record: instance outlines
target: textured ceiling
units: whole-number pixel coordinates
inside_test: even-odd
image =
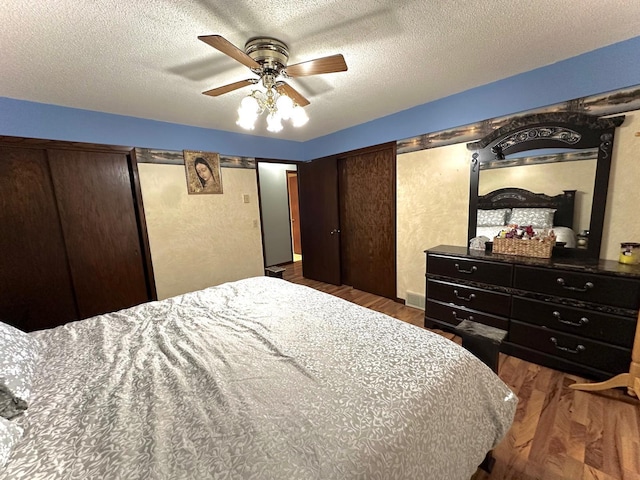
[[[280,134],[268,134],[260,122],[253,134],[302,141],[317,137],[630,38],[640,36],[640,1],[564,0],[474,0],[465,2],[448,0],[355,0],[348,2],[341,0],[192,0],[90,0],[5,0],[0,11],[0,96],[236,132],[246,133],[235,125],[237,106],[250,87],[215,98],[200,94],[204,90],[252,77],[250,70],[197,39],[197,35],[220,34],[241,49],[248,38],[261,35],[276,37],[290,46],[290,64],[342,52],[350,70],[345,72],[288,80],[291,85],[312,101],[306,109],[311,121],[299,130],[287,125]]]

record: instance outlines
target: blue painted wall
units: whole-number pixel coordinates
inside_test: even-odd
[[[285,160],[294,160],[303,158],[303,143],[235,133],[92,111],[31,102],[0,97],[0,135],[73,141],[172,150],[179,151],[185,149],[213,151],[227,155],[274,158]]]
[[[98,143],[173,150],[189,149],[215,151],[228,155],[300,160],[307,160],[377,144],[401,139],[463,125],[490,118],[540,107],[579,97],[591,95],[640,84],[640,36],[572,58],[381,118],[303,143],[227,132],[31,102],[0,97],[0,135],[5,135]]]

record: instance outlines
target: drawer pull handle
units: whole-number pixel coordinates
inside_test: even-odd
[[[467,270],[461,269],[459,264],[457,263],[455,263],[455,268],[456,268],[458,272],[466,274],[471,274],[477,271],[477,267],[476,266],[472,266],[470,270]]]
[[[466,319],[462,318],[458,318],[457,313],[454,311],[452,311],[452,316],[458,320],[463,321],[465,320],[474,321],[474,317],[471,315]]]
[[[454,289],[454,294],[457,299],[470,302],[471,301],[476,297],[475,294],[471,293],[468,297],[465,297],[460,295],[458,290],[456,289]]]
[[[585,292],[593,288],[594,284],[591,282],[586,282],[584,286],[585,287],[577,287],[566,285],[566,284],[565,280],[561,277],[560,277],[555,281],[563,288],[567,290],[575,291],[580,292]]]
[[[589,321],[588,318],[584,317],[580,318],[581,319],[577,322],[573,322],[568,320],[563,319],[559,311],[555,311],[554,310],[553,315],[558,321],[559,322],[563,324],[572,326],[579,327],[586,325]]]
[[[550,340],[554,345],[556,349],[566,352],[574,354],[578,354],[586,350],[586,348],[584,345],[580,344],[577,345],[576,349],[571,349],[571,348],[559,345],[557,340],[555,337],[551,337]]]

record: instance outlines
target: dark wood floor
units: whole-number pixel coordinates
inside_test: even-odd
[[[503,441],[494,449],[495,465],[490,475],[480,469],[471,480],[640,480],[640,401],[627,395],[621,390],[610,390],[602,392],[585,392],[570,390],[568,386],[581,378],[543,367],[501,353],[499,376],[518,396],[519,402],[513,425]],[[384,298],[345,286],[335,286],[303,278],[301,261],[286,266],[284,278],[334,295],[422,327],[424,312]],[[452,334],[434,330],[434,331],[460,344],[460,339]]]

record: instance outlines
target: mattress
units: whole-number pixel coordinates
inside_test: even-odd
[[[409,479],[426,478],[469,479],[488,451],[502,439],[512,422],[517,400],[509,388],[486,366],[461,347],[439,335],[329,295],[276,278],[262,277],[238,281],[33,333],[43,346],[29,406],[21,421],[27,429],[0,474],[0,480],[39,479]]]

